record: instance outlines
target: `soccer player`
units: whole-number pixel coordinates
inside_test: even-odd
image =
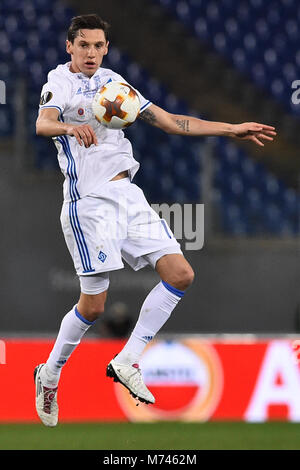
[[[62,368],[86,332],[103,312],[109,284],[109,271],[124,268],[122,258],[136,271],[149,264],[156,270],[161,280],[147,296],[141,308],[137,322],[125,346],[107,365],[107,375],[125,386],[135,398],[147,404],[154,403],[155,399],[144,383],[139,365],[141,355],[146,345],[164,325],[194,279],[193,269],[184,257],[179,244],[166,223],[152,209],[146,200],[142,190],[131,181],[139,168],[139,164],[133,157],[131,144],[124,136],[122,131],[105,128],[92,115],[91,104],[96,91],[103,85],[112,80],[126,81],[112,70],[101,67],[103,58],[109,51],[108,33],[109,25],[98,16],[93,14],[73,18],[67,34],[66,49],[72,59],[49,72],[47,81],[42,90],[36,129],[38,135],[52,137],[57,148],[60,168],[65,177],[64,188],[64,201],[61,214],[61,222],[64,236],[80,281],[80,296],[78,302],[63,318],[55,344],[45,364],[40,364],[35,368],[36,408],[41,421],[48,426],[56,426],[58,419],[57,388]],[[249,140],[260,146],[264,145],[263,141],[272,141],[276,133],[274,127],[253,122],[238,124],[211,122],[187,116],[171,114],[147,100],[137,91],[141,105],[139,119],[168,133],[189,136],[226,136],[237,139]],[[133,214],[132,207],[138,208]]]

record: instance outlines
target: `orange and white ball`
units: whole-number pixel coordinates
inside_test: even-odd
[[[116,81],[111,81],[98,90],[92,102],[92,109],[96,120],[106,127],[112,129],[121,129],[129,126],[135,121],[140,111],[140,100],[135,90],[128,84]]]

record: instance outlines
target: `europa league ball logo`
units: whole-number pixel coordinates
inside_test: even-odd
[[[141,404],[136,406],[137,402],[129,395],[127,390],[119,384],[115,384],[115,390],[119,403],[129,420],[134,421],[174,420],[187,421],[205,421],[210,418],[219,402],[223,386],[223,373],[221,364],[217,353],[211,345],[196,339],[186,339],[182,341],[154,341],[146,349],[140,364],[144,380],[147,386],[156,398],[156,403],[152,405]]]

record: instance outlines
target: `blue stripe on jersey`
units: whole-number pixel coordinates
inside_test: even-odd
[[[161,218],[161,222],[163,226],[166,233],[171,240],[172,237],[169,233],[167,229],[166,222],[162,219]]]
[[[76,169],[75,160],[71,152],[70,146],[68,140],[66,136],[61,136],[61,138],[63,142],[63,148],[68,158],[68,155],[71,163],[72,187],[72,192],[74,197],[73,200],[81,199],[80,198],[80,196],[76,186],[78,179]]]
[[[77,201],[69,202],[69,215],[72,228],[75,238],[80,256],[83,268],[84,273],[94,272],[95,270],[92,268],[89,253],[85,239],[80,225],[78,216],[77,211]]]
[[[142,110],[145,110],[143,109],[151,103],[151,101],[148,101],[147,103],[140,108],[140,112],[142,112]]]
[[[51,108],[55,108],[59,110],[62,115],[62,111],[60,107],[56,105],[43,105],[45,106],[41,106],[40,109]]]
[[[77,200],[80,199],[80,196],[76,186],[78,179],[76,171],[76,167],[74,158],[71,152],[70,146],[68,141],[65,136],[61,136],[57,138],[62,145],[63,149],[68,161],[67,173],[69,177],[70,183],[70,193],[71,201],[69,207],[69,215],[72,228],[84,270],[85,273],[95,271],[92,267],[88,249],[79,221],[77,210]]]
[[[83,246],[78,233],[78,228],[76,227],[74,218],[73,213],[73,202],[69,202],[69,216],[71,225],[76,242],[79,253],[84,271],[84,272],[88,272],[87,271],[86,259]]]
[[[69,213],[70,221],[73,232],[76,242],[80,256],[84,271],[88,270],[86,257],[85,254],[84,246],[81,239],[77,224],[77,221],[75,217],[74,212],[73,204],[76,199],[74,189],[76,182],[73,169],[75,164],[74,159],[72,155],[68,150],[64,136],[62,136],[57,139],[62,145],[63,149],[68,161],[67,173],[69,177],[70,183],[70,195],[71,201],[69,207]],[[77,195],[79,196],[78,190]]]
[[[79,233],[83,242],[86,255],[87,259],[87,266],[89,268],[84,271],[86,272],[91,272],[95,270],[91,267],[91,263],[89,253],[85,239],[80,225],[78,216],[77,211],[77,203],[76,199],[74,203],[75,215],[75,220],[77,220]],[[77,189],[76,184],[78,180],[74,158],[71,152],[70,145],[68,140],[67,137],[63,136],[63,140],[65,140],[67,146],[68,152],[71,157],[73,161],[74,167],[73,167],[75,179],[74,188],[77,194],[78,198],[80,198],[80,196]]]
[[[96,270],[92,268],[88,249],[79,221],[77,210],[77,201],[71,204],[73,204],[75,212],[75,220],[77,220],[79,233],[84,246],[84,251],[85,255],[87,258],[87,268],[85,268],[84,272],[92,272]]]
[[[74,201],[80,198],[80,196],[76,187],[77,180],[78,180],[76,172],[75,161],[73,156],[70,150],[67,140],[65,136],[61,136],[56,139],[62,144],[63,149],[68,161],[67,174],[69,176],[70,184],[70,193],[71,201]]]

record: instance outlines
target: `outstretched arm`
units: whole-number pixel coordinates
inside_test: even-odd
[[[53,108],[45,108],[40,110],[38,118],[36,122],[36,134],[39,135],[49,137],[54,137],[62,135],[67,135],[74,136],[79,144],[80,146],[84,145],[86,148],[93,144],[97,145],[98,143],[96,135],[92,127],[86,124],[78,125],[69,124],[61,122],[58,119],[59,113],[57,109]]]
[[[161,129],[170,134],[197,136],[225,136],[243,140],[250,140],[260,146],[264,146],[263,140],[272,141],[276,133],[274,127],[253,122],[238,124],[231,124],[220,122],[207,121],[189,116],[173,114],[167,112],[161,108],[155,105],[151,105],[139,115],[139,119]]]

